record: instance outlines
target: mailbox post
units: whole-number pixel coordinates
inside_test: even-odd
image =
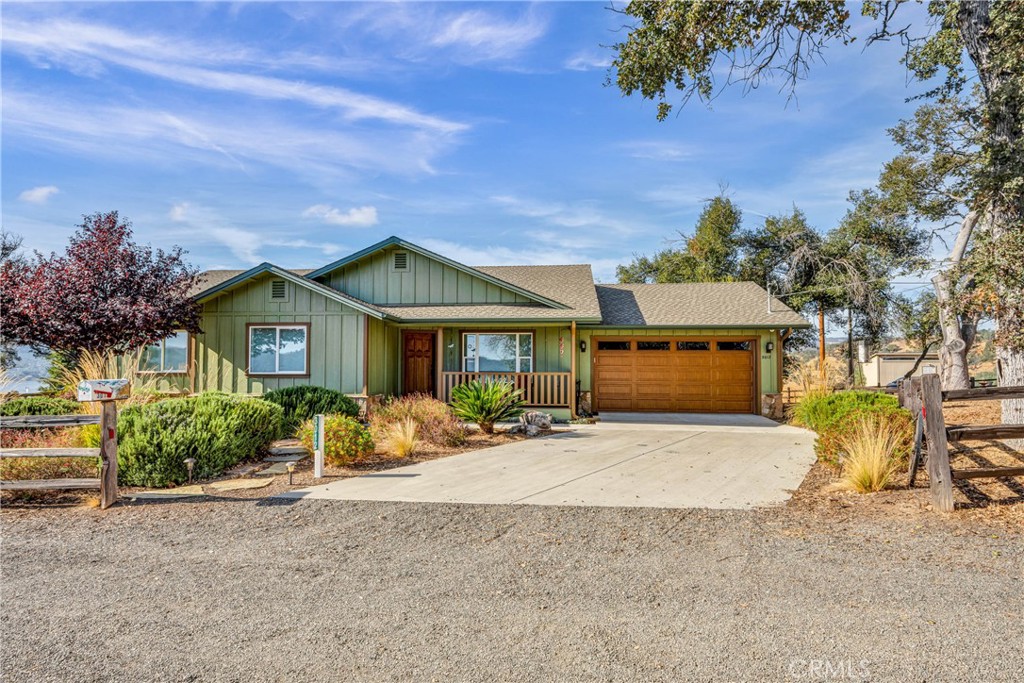
[[[319,479],[323,477],[324,460],[324,415],[319,414],[314,416],[313,421],[313,437],[314,459],[314,477]]]

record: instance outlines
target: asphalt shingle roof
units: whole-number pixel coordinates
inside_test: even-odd
[[[728,283],[632,284],[596,285],[604,325],[641,326],[728,327],[808,327],[809,323],[804,318],[777,299],[772,296],[770,313],[767,291],[753,282],[732,282]]]
[[[565,305],[568,309],[554,308],[538,304],[472,304],[387,306],[362,302],[367,306],[404,321],[448,320],[457,321],[492,320],[598,320],[606,326],[753,327],[808,327],[810,323],[773,296],[769,313],[766,290],[751,282],[660,284],[594,284],[591,266],[584,264],[571,265],[507,266],[477,266],[476,270]],[[240,270],[212,270],[202,273],[199,287],[191,291],[193,295],[216,286],[247,271]],[[312,269],[292,269],[293,273],[304,277]]]

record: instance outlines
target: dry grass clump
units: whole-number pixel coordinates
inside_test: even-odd
[[[863,493],[877,492],[885,488],[899,468],[901,460],[899,455],[903,438],[899,426],[890,421],[865,417],[851,431],[840,439],[840,446],[842,450],[841,467],[841,477],[836,488]]]
[[[843,386],[848,382],[847,365],[836,358],[827,355],[823,368],[817,357],[793,368],[787,376],[788,383],[798,387],[803,398],[812,397],[818,397],[832,393],[836,387]]]
[[[390,426],[388,442],[394,455],[399,458],[403,459],[412,455],[416,449],[419,441],[419,425],[410,416],[395,423]]]
[[[158,390],[158,377],[152,374],[139,372],[140,359],[144,350],[140,349],[134,352],[122,355],[111,352],[102,353],[85,350],[81,351],[77,366],[61,368],[58,378],[67,393],[74,394],[79,383],[83,380],[118,378],[127,379],[131,387],[131,393],[129,398],[118,403],[119,409],[154,402],[163,398]],[[101,404],[97,402],[83,403],[83,411],[87,413],[98,414],[101,409]]]

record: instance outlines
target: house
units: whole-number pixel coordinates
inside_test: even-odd
[[[247,271],[208,271],[194,296],[202,305],[202,333],[191,337],[183,332],[148,348],[143,360],[146,369],[159,374],[163,388],[191,391],[217,390],[255,394],[285,386],[312,384],[337,389],[365,402],[381,396],[423,392],[447,400],[454,385],[478,378],[497,377],[514,381],[528,403],[564,418],[577,411],[665,411],[758,413],[763,395],[777,392],[781,384],[781,341],[792,329],[810,326],[804,319],[753,283],[663,284],[595,284],[590,265],[500,266],[469,267],[394,236],[314,270],[288,270],[266,262]]]
[[[913,368],[915,363],[921,355],[921,351],[912,351],[908,352],[876,352],[865,362],[861,363],[866,387],[883,387],[895,380],[902,378]],[[929,365],[934,372],[939,362],[938,354],[930,353],[925,355],[912,376],[921,376]]]

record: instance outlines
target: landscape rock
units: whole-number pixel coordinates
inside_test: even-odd
[[[526,427],[534,426],[541,430],[547,430],[551,429],[553,419],[552,415],[537,411],[529,411],[522,414],[520,418],[521,424]]]

